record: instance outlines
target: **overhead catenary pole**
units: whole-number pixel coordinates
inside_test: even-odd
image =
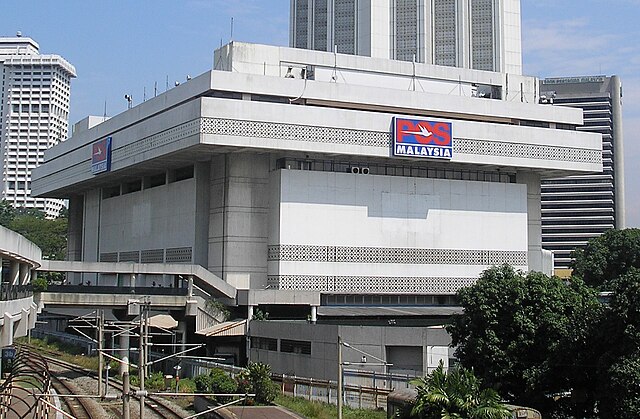
[[[103,388],[103,374],[104,364],[103,347],[104,333],[103,329],[104,321],[104,310],[99,310],[97,314],[97,330],[98,356],[99,360],[98,373],[99,374],[98,381],[98,396],[104,396],[106,393]]]
[[[144,407],[145,399],[144,395],[145,389],[145,370],[146,366],[145,353],[145,349],[144,345],[145,341],[145,314],[146,312],[144,304],[143,306],[142,304],[140,312],[139,339],[139,365],[138,370],[139,380],[140,394],[139,398],[140,406],[140,411],[139,415],[140,419],[144,419]]]
[[[337,395],[337,399],[338,419],[342,419],[343,397],[343,386],[342,367],[343,369],[342,362],[342,340],[340,336],[338,336],[338,364]]]

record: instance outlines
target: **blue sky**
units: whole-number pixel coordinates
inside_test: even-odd
[[[230,39],[230,19],[234,18],[234,40],[280,45],[288,45],[288,28],[289,0],[58,0],[0,0],[0,36],[13,36],[18,30],[40,43],[41,52],[62,55],[76,67],[79,77],[72,83],[71,123],[90,115],[103,115],[106,100],[108,116],[126,110],[125,94],[132,95],[136,104],[142,100],[145,88],[147,97],[152,96],[155,82],[160,93],[176,81],[184,81],[188,75],[194,76],[211,69],[213,50]],[[640,0],[521,0],[522,8],[524,72],[538,77],[586,75],[621,75],[624,87],[624,115],[627,224],[631,227],[640,227],[640,186],[635,163],[640,156]]]

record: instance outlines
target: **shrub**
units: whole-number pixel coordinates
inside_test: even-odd
[[[271,379],[271,368],[269,365],[261,363],[250,363],[247,369],[248,373],[248,377],[251,387],[251,392],[255,393],[255,399],[257,404],[271,404],[279,393],[279,388]]]
[[[31,281],[33,291],[36,292],[42,292],[47,290],[48,286],[48,282],[46,278],[38,277]]]
[[[196,377],[194,381],[197,391],[203,393],[223,393],[225,394],[237,392],[237,385],[234,379],[233,379],[223,370],[218,368],[214,368],[207,374],[203,374]],[[223,402],[230,398],[225,397],[215,397],[216,400]]]

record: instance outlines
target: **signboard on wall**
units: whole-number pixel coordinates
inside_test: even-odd
[[[425,158],[452,159],[452,124],[448,122],[435,121],[394,117],[393,122],[393,156]]]
[[[92,144],[92,155],[91,162],[92,160],[91,170],[93,174],[97,174],[105,172],[110,171],[111,161],[111,137],[107,137],[97,141]]]

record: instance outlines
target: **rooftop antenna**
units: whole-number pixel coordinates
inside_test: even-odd
[[[132,107],[132,99],[133,99],[131,95],[127,94],[124,95],[125,100],[127,100],[128,105],[128,109],[131,109]]]
[[[230,34],[230,42],[234,41],[233,40],[233,31],[234,19],[235,18],[231,17],[231,21]]]
[[[167,74],[166,78],[165,93],[169,88],[169,78]]]
[[[107,101],[105,98],[104,105],[104,111],[103,118],[106,119],[107,117]]]
[[[154,97],[158,96],[157,95],[157,81],[154,81]]]
[[[147,101],[146,100],[146,86],[143,86],[143,102]]]

